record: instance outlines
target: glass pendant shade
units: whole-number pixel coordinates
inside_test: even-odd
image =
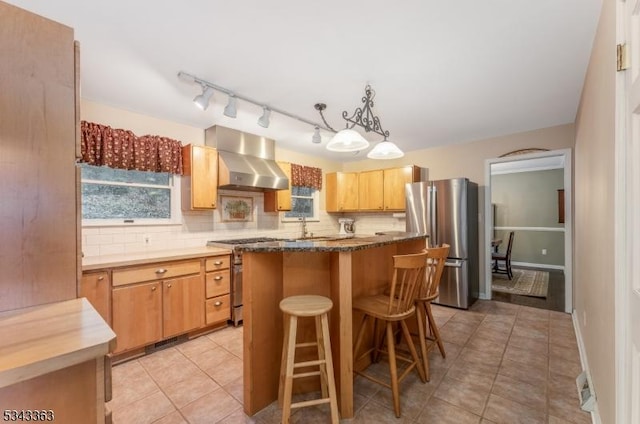
[[[404,153],[392,142],[385,140],[376,145],[367,155],[368,158],[373,159],[394,159],[399,158],[404,156]]]
[[[338,152],[351,152],[363,150],[369,147],[369,142],[356,131],[349,129],[345,129],[338,132],[329,142],[326,146],[327,150]]]

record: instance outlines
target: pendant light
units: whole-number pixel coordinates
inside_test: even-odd
[[[374,147],[367,155],[368,158],[373,159],[394,159],[399,158],[404,156],[404,153],[392,142],[385,139]]]
[[[343,111],[342,116],[347,122],[346,129],[337,132],[327,145],[326,148],[331,151],[342,152],[351,152],[363,150],[369,147],[369,142],[357,132],[352,129],[356,126],[362,127],[367,132],[373,132],[385,138],[366,156],[373,159],[392,159],[401,157],[405,154],[400,150],[398,146],[388,140],[389,132],[382,128],[379,118],[374,114],[372,109],[374,105],[375,92],[370,85],[366,85],[365,90],[365,97],[362,98],[363,106],[356,108],[350,118],[347,111]],[[326,122],[323,112],[326,108],[326,104],[322,103],[318,103],[313,106],[319,113],[325,125],[334,132],[336,131]]]

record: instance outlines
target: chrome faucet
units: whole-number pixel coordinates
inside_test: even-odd
[[[308,233],[306,225],[306,217],[303,216],[301,219],[301,225],[302,223],[301,230],[301,238],[306,238]]]

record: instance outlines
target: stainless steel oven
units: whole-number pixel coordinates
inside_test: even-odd
[[[255,238],[236,239],[226,240],[214,240],[207,243],[208,246],[216,246],[220,247],[231,248],[233,252],[232,257],[231,280],[231,285],[230,294],[232,307],[231,312],[231,319],[236,327],[239,325],[243,318],[242,309],[243,309],[242,288],[242,253],[239,248],[242,245],[264,242],[276,241],[279,239],[264,237],[259,237]]]

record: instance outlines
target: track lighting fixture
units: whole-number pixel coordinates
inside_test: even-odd
[[[237,109],[236,105],[237,101],[235,95],[231,94],[229,96],[228,103],[223,112],[225,116],[232,118],[236,118],[237,114]]]
[[[320,144],[322,141],[322,140],[318,125],[317,127],[316,125],[312,138],[312,142],[316,144]]]
[[[202,94],[196,96],[193,100],[196,105],[202,110],[206,110],[209,104],[210,100],[213,95],[214,91],[211,87],[205,85],[201,85],[203,90]]]
[[[263,106],[263,112],[262,116],[258,119],[257,123],[261,126],[265,128],[268,128],[270,123],[270,115],[271,111],[265,106]]]
[[[226,88],[214,84],[182,71],[177,74],[179,79],[191,84],[195,83],[200,84],[203,88],[203,93],[195,97],[194,102],[198,101],[201,108],[205,109],[214,90],[227,94],[229,97],[228,103],[224,110],[224,115],[235,118],[237,113],[237,99],[263,108],[263,114],[258,120],[258,124],[266,128],[270,125],[270,114],[272,111],[315,127],[316,132],[312,138],[312,142],[317,143],[321,143],[321,138],[319,132],[319,128],[328,131],[337,132],[320,124],[282,110],[269,106],[247,97],[239,95]],[[204,101],[205,94],[209,97]]]
[[[370,85],[366,85],[365,90],[365,97],[362,98],[363,106],[356,109],[350,117],[347,111],[343,111],[342,115],[346,122],[346,128],[339,131],[334,130],[327,122],[324,116],[323,112],[326,108],[326,104],[322,103],[318,103],[313,106],[319,113],[324,123],[328,128],[337,133],[329,142],[326,147],[328,150],[342,152],[356,152],[367,148],[369,145],[368,141],[353,129],[356,125],[363,128],[367,132],[373,132],[380,135],[385,138],[366,156],[373,159],[392,159],[401,157],[405,154],[392,142],[388,141],[389,131],[384,130],[381,125],[380,120],[372,111],[374,104],[375,92]]]

